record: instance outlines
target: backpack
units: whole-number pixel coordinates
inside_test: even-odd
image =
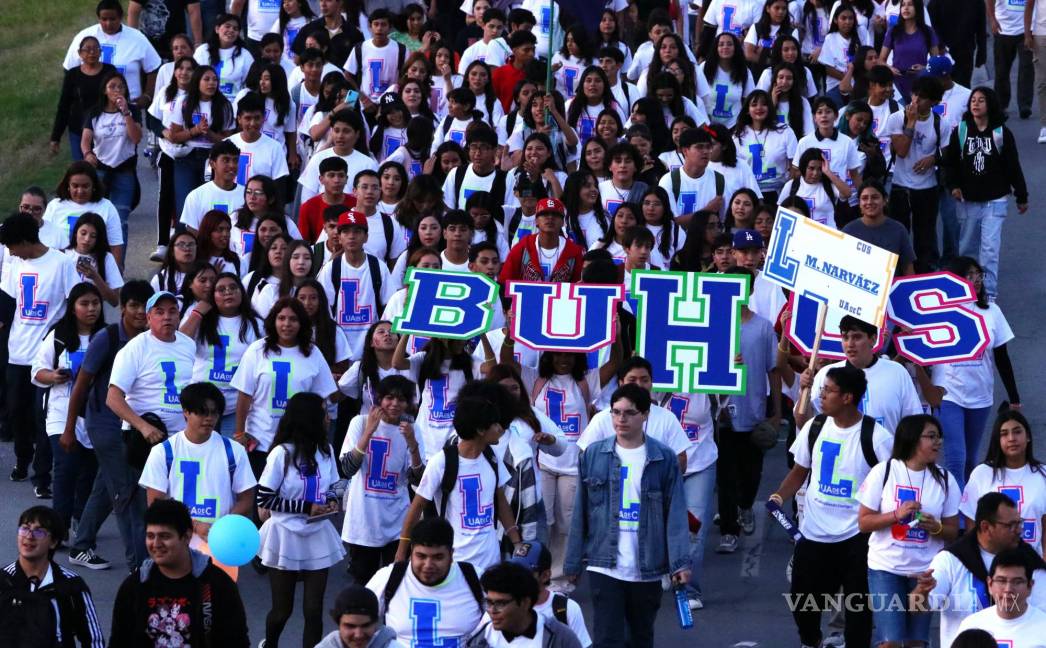
[[[551,606],[554,618],[561,623],[565,625],[569,625],[567,620],[568,602],[568,597],[560,593],[553,592],[551,600]]]
[[[433,503],[429,510],[429,514],[434,514],[441,518],[446,518],[446,511],[450,496],[458,481],[459,465],[459,457],[458,446],[452,442],[448,442],[443,449],[445,460],[445,466],[440,485],[441,501],[437,512]],[[498,484],[499,477],[498,462],[493,450],[489,446],[483,449],[482,455],[487,461],[495,476],[495,484]],[[494,527],[498,525],[496,511],[492,516]]]
[[[364,68],[362,58],[362,45],[365,43],[360,43],[353,51],[357,66],[359,82],[362,82],[363,72]],[[406,47],[401,43],[397,43],[398,49],[396,70],[402,70],[404,61],[406,56]]]
[[[383,311],[384,306],[381,302],[381,295],[382,279],[378,259],[372,255],[366,254],[371,282],[374,295],[375,312],[379,314]],[[331,260],[332,266],[331,279],[335,297],[331,305],[332,316],[337,318],[337,307],[341,292],[339,289],[341,278],[341,265],[342,255],[339,255]],[[389,235],[389,241],[391,245],[391,235]],[[389,230],[391,230],[391,221],[389,224]]]
[[[104,401],[99,402],[97,392],[94,388],[97,377],[105,373],[111,372],[112,365],[119,350],[120,341],[119,332],[119,323],[114,323],[106,326],[104,330],[107,334],[107,341],[108,345],[105,359],[94,376],[89,387],[94,408],[99,411],[105,405]],[[79,414],[81,416],[85,415],[86,405],[86,400],[84,406]]]
[[[230,489],[234,481],[234,475],[237,466],[232,446],[232,442],[225,436],[218,434],[219,438],[222,440],[227,460],[228,473],[230,482]],[[173,448],[169,437],[161,443],[164,450],[166,467],[168,477],[173,465],[174,457]]]
[[[672,188],[672,195],[677,201],[679,196],[681,188],[681,168],[676,168],[670,172]],[[715,181],[715,195],[720,198],[724,196],[725,190],[725,177],[717,171],[712,170]]]
[[[61,353],[65,350],[66,346],[64,342],[56,337],[54,337],[53,342],[54,353],[52,363],[51,370],[58,370],[58,364]],[[49,403],[50,395],[54,385],[50,385],[44,389],[44,395],[42,409],[45,415],[47,411]]]
[[[382,594],[383,608],[387,614],[390,602],[404,579],[408,566],[408,561],[399,561],[394,563],[388,580]],[[457,564],[461,570],[466,582],[476,601],[481,613],[485,612],[484,595],[477,572],[471,563],[458,561]]]
[[[0,645],[9,648],[52,648],[61,645],[57,640],[58,620],[56,609],[56,599],[48,589],[31,592],[16,588],[12,576],[4,571],[0,570]]]
[[[391,258],[391,251],[393,243],[393,226],[391,217],[389,214],[382,212],[378,212],[381,217],[382,226],[386,242],[386,252],[384,256],[387,266]]]
[[[879,463],[874,448],[873,439],[876,422],[874,418],[866,415],[862,419],[860,435],[860,442],[863,456],[870,469]],[[810,428],[808,442],[808,450],[811,456],[817,440],[828,417],[824,414],[818,414],[813,420]],[[811,478],[808,474],[807,481]],[[890,474],[887,469],[886,474]]]
[[[968,138],[968,124],[965,119],[960,121],[957,127],[957,133],[959,148],[959,155],[962,156],[965,143]],[[992,130],[992,138],[996,151],[1002,152],[1004,140],[1003,127],[1000,125]]]
[[[495,204],[500,205],[505,203],[506,184],[507,172],[495,167],[494,174],[494,178],[491,186],[489,192]],[[466,174],[470,165],[462,165],[455,171],[454,182],[454,193],[455,209],[463,209],[463,206],[458,204],[459,198]]]

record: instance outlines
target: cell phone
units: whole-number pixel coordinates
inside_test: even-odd
[[[350,107],[355,107],[357,103],[359,97],[359,93],[355,90],[349,89],[346,94],[345,101]]]
[[[91,266],[92,262],[90,257],[86,256],[79,256],[77,260],[77,265]]]

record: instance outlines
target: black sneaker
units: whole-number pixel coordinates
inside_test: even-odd
[[[18,466],[17,466],[10,472],[10,480],[16,482],[20,482],[26,480],[28,476],[28,469]]]
[[[103,570],[111,568],[110,562],[99,556],[91,549],[81,550],[71,549],[68,560],[70,564],[83,567],[94,570]]]
[[[52,492],[50,486],[34,486],[34,491],[36,498],[41,499],[52,499]]]

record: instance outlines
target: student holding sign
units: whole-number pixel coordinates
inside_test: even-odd
[[[559,199],[545,198],[538,202],[536,217],[537,232],[522,239],[511,249],[500,274],[500,280],[503,284],[513,280],[563,282],[575,283],[581,279],[583,249],[572,241],[564,237],[562,233],[565,216],[565,207]]]

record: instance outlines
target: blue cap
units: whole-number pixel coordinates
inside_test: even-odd
[[[954,64],[951,58],[945,55],[935,56],[929,58],[924,74],[927,76],[942,77],[950,75],[953,69]]]
[[[162,299],[169,299],[174,300],[177,304],[177,299],[175,295],[168,291],[160,291],[153,294],[148,300],[146,304],[146,310],[149,311]]]
[[[537,541],[525,541],[518,545],[509,561],[523,566],[532,571],[543,571],[551,568],[551,558],[550,554],[543,544]],[[542,560],[542,554],[544,554],[544,560]]]
[[[736,249],[762,248],[764,244],[763,239],[758,231],[751,229],[742,229],[737,231],[733,235],[733,248]]]

